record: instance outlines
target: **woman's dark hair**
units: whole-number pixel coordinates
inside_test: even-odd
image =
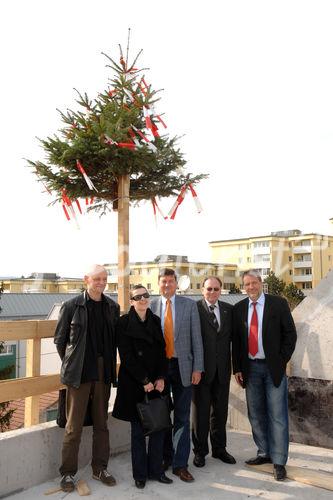
[[[133,296],[133,292],[138,289],[142,288],[146,290],[146,292],[148,292],[147,288],[141,284],[136,284],[138,285],[134,285],[132,290],[130,292],[130,298],[134,297]]]

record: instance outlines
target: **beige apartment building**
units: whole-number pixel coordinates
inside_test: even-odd
[[[167,267],[174,269],[178,277],[185,275],[189,277],[190,283],[186,293],[199,294],[201,289],[202,283],[205,276],[218,276],[221,280],[223,284],[222,291],[227,294],[232,284],[236,284],[237,265],[233,264],[227,264],[200,262],[189,262],[187,256],[167,255],[159,255],[152,261],[130,263],[130,288],[137,284],[142,284],[153,294],[158,294],[158,276],[161,269]],[[108,274],[108,292],[117,292],[118,286],[118,266],[116,262],[112,264],[104,264]]]
[[[79,293],[85,285],[82,279],[74,278],[64,278],[60,277],[55,273],[33,273],[28,277],[14,278],[4,279],[0,281],[3,283],[5,293],[61,293]]]
[[[320,281],[333,268],[333,236],[322,235],[313,233],[304,234],[299,230],[289,230],[272,233],[269,235],[229,240],[211,241],[209,245],[211,250],[211,258],[214,263],[227,262],[238,266],[239,273],[250,268],[255,268],[261,273],[263,280],[270,271],[274,271],[276,275],[287,283],[293,282],[299,289],[310,289],[316,287]]]

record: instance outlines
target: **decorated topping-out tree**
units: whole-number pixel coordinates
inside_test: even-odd
[[[167,126],[164,118],[156,109],[159,91],[153,90],[145,74],[148,68],[138,68],[138,62],[142,49],[136,56],[133,61],[129,62],[130,31],[125,55],[119,44],[120,56],[119,62],[105,54],[112,75],[105,90],[92,100],[88,96],[77,91],[79,110],[60,112],[64,126],[55,136],[40,140],[46,155],[46,161],[28,161],[47,191],[55,197],[52,203],[61,202],[66,218],[70,220],[83,212],[83,204],[87,209],[105,213],[111,209],[118,210],[118,243],[122,253],[119,253],[119,278],[118,287],[123,288],[123,293],[127,293],[129,288],[128,275],[124,270],[128,268],[128,252],[124,257],[124,248],[128,247],[128,211],[129,203],[138,203],[144,200],[151,200],[155,214],[159,208],[157,198],[177,195],[177,199],[169,213],[169,218],[174,218],[178,207],[189,189],[200,211],[199,204],[194,187],[206,174],[193,175],[185,171],[185,161],[183,155],[177,146],[177,137],[169,138],[166,132]],[[126,282],[121,282],[122,276]]]

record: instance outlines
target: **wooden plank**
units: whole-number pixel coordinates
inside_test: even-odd
[[[297,466],[287,465],[286,468],[287,473],[287,477],[296,481],[313,486],[333,491],[333,475],[328,472],[320,471]],[[257,470],[258,471],[273,473],[273,464],[262,464],[264,465],[248,466],[248,468]]]
[[[43,375],[35,377],[13,379],[0,381],[0,402],[2,402],[25,398],[31,396],[43,394],[57,390],[64,387],[60,382],[60,374],[54,374],[52,375]]]
[[[56,324],[56,320],[17,320],[15,321],[0,321],[0,341],[19,340],[24,340],[38,338],[51,338],[54,336],[54,332]]]
[[[41,339],[39,338],[37,339],[31,339],[27,340],[26,363],[26,377],[36,377],[40,375],[41,353]],[[31,396],[25,399],[25,412],[24,427],[30,427],[31,425],[35,425],[39,423],[39,395],[34,395],[36,396]]]

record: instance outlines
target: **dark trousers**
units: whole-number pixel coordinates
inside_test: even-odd
[[[224,450],[226,446],[226,425],[228,413],[228,403],[230,382],[228,379],[224,385],[220,383],[218,377],[217,371],[213,380],[209,385],[201,382],[193,388],[192,425],[192,432],[193,450],[195,454],[199,454],[204,457],[209,453],[208,442],[208,435],[210,434],[211,447],[213,453],[218,453]]]
[[[144,435],[141,423],[137,421],[131,421],[131,446],[132,468],[133,476],[134,480],[145,480],[148,478],[153,478],[157,479],[161,476],[163,471],[162,466],[164,431],[157,432],[152,434],[148,437],[148,448],[147,450],[146,439]]]
[[[79,388],[74,388],[67,385],[66,409],[67,425],[66,423],[62,452],[62,463],[59,470],[61,475],[75,475],[78,468],[78,454],[84,420],[89,399],[91,396],[91,413],[93,424],[92,463],[93,471],[99,471],[107,468],[110,452],[109,437],[109,433],[107,425],[108,413],[108,403],[110,395],[110,385],[104,384],[104,379],[103,358],[98,358],[99,377],[99,381],[86,383],[81,384]]]
[[[177,358],[172,358],[169,363],[166,385],[168,391],[172,393],[174,409],[174,425],[172,431],[166,431],[165,438],[163,456],[165,462],[172,465],[173,469],[184,467],[188,467],[188,460],[190,452],[190,415],[192,392],[192,385],[185,387],[182,385]]]

